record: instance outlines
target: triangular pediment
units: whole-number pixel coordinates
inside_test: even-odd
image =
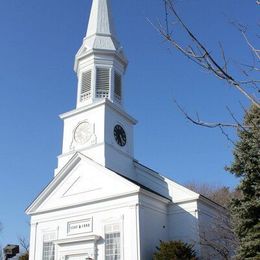
[[[99,190],[102,190],[103,186],[96,182],[98,181],[94,179],[90,180],[87,176],[82,175],[84,176],[78,176],[76,179],[66,191],[65,189],[64,195],[63,193],[62,197],[66,197],[75,196],[79,194],[85,194]]]
[[[110,199],[116,198],[137,192],[139,191],[140,187],[130,181],[108,169],[98,164],[92,160],[81,154],[77,153],[56,176],[53,180],[38,197],[27,210],[26,213],[30,215],[48,211],[56,210],[89,203],[93,203]]]

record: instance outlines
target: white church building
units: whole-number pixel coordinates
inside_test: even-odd
[[[122,48],[115,36],[112,20],[109,0],[93,0],[86,36],[76,56],[74,69],[78,77],[77,100],[76,108],[59,116],[64,122],[64,127],[62,151],[58,158],[58,165],[53,179],[28,208],[25,212],[31,217],[30,250],[30,260],[84,260],[88,259],[103,260],[151,260],[154,252],[161,241],[181,240],[195,244],[195,248],[200,257],[203,253],[203,249],[199,244],[201,229],[209,219],[211,215],[220,210],[220,206],[208,199],[182,186],[139,163],[134,157],[134,127],[137,121],[124,110],[124,88],[122,79],[127,66],[127,61]]]

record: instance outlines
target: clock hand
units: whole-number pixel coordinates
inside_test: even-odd
[[[119,136],[120,142],[122,145],[122,137],[120,133]]]

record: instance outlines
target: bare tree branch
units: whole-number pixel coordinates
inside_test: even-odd
[[[200,212],[208,219],[207,226],[200,227],[199,238],[200,236],[200,243],[202,246],[202,255],[203,253],[203,247],[207,249],[206,252],[208,259],[220,259],[219,256],[222,259],[230,260],[236,249],[238,245],[238,241],[233,231],[232,220],[231,222],[230,216],[228,210],[225,215],[222,211],[216,215],[208,215],[203,212]]]
[[[22,236],[18,238],[20,246],[25,250],[25,253],[29,253],[29,243],[27,239],[24,237]]]
[[[222,133],[226,138],[228,141],[234,145],[235,145],[235,141],[230,138],[230,137],[223,128],[224,127],[219,126],[221,127],[219,127]]]
[[[233,124],[217,122],[205,122],[200,120],[198,116],[197,117],[198,119],[196,120],[191,117],[178,102],[174,99],[174,102],[178,108],[181,113],[190,121],[194,124],[200,126],[211,128],[224,127],[230,127],[237,128],[240,126],[237,124]]]
[[[219,43],[221,51],[221,53],[224,63],[223,69],[227,74],[228,72],[228,68],[227,70],[228,65],[227,67],[228,63],[226,59],[224,50],[222,45],[220,41]]]
[[[188,114],[185,110],[178,102],[175,98],[173,101],[177,107],[180,112],[184,115],[184,117],[194,124],[198,126],[209,128],[219,128],[221,132],[226,138],[226,139],[234,145],[235,145],[235,141],[230,138],[230,137],[224,129],[227,128],[232,128],[242,130],[250,134],[249,129],[254,128],[259,128],[254,124],[255,123],[251,121],[249,125],[245,125],[241,124],[239,120],[236,118],[234,114],[228,106],[226,107],[230,115],[234,121],[235,122],[234,124],[219,122],[211,122],[201,121],[198,113],[196,113],[197,119],[195,119]],[[245,112],[246,114],[247,112],[245,108],[244,108],[242,104],[241,105],[242,107]]]
[[[255,48],[251,43],[247,37],[245,31],[241,31],[241,33],[243,36],[246,42],[252,51],[259,61],[260,61],[260,50]]]
[[[161,26],[157,29],[162,36],[178,50],[191,60],[204,69],[211,72],[220,79],[225,81],[231,86],[232,86],[245,96],[251,102],[259,108],[260,108],[260,104],[258,100],[247,91],[244,88],[240,82],[231,76],[227,71],[227,63],[222,49],[222,57],[224,60],[224,66],[219,65],[218,63],[207,49],[197,38],[186,25],[175,10],[172,0],[164,0],[168,11],[176,17],[179,23],[186,32],[192,41],[195,46],[197,51],[196,51],[190,46],[184,47],[179,43],[175,39],[171,33],[169,32],[168,22],[169,24],[168,17],[166,21],[167,23],[167,28],[166,30]],[[260,50],[254,49],[257,55],[259,55]]]
[[[188,183],[190,184],[184,185],[188,188],[202,195],[203,195],[221,205],[214,213],[209,211],[199,210],[197,215],[203,219],[204,225],[199,225],[198,230],[199,243],[201,246],[201,259],[222,259],[231,260],[238,245],[238,240],[236,236],[233,231],[233,221],[231,218],[228,208],[232,199],[237,198],[241,195],[235,190],[230,191],[229,187],[206,184]]]

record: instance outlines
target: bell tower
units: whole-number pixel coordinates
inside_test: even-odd
[[[78,77],[78,84],[77,107],[81,107],[104,99],[108,99],[112,102],[122,107],[123,100],[122,85],[122,77],[125,71],[127,64],[127,60],[124,55],[122,47],[116,38],[115,32],[112,19],[110,4],[110,0],[93,0],[88,26],[87,32],[82,45],[76,56],[74,69]]]
[[[60,116],[64,123],[64,127],[62,153],[58,158],[58,165],[55,174],[65,165],[76,152],[80,152],[105,167],[132,178],[133,156],[133,126],[138,122],[123,110],[124,94],[123,77],[128,63],[121,46],[116,37],[112,19],[110,0],[93,0],[87,31],[86,35],[80,48],[76,55],[74,69],[77,75],[78,80],[77,91],[77,100],[75,109]]]

